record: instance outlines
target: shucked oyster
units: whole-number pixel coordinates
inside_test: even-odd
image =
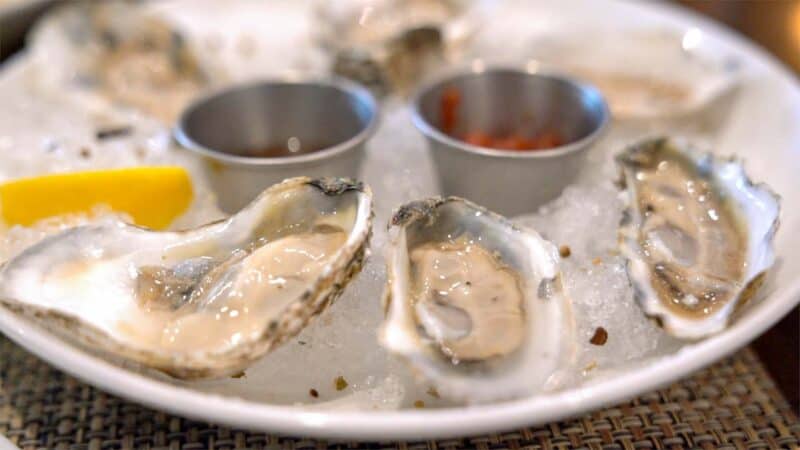
[[[59,326],[62,331],[91,346],[183,378],[215,377],[238,372],[300,330],[342,292],[349,280],[360,270],[369,238],[371,217],[371,193],[367,187],[347,180],[294,178],[271,187],[240,212],[226,220],[183,232],[156,232],[119,222],[77,227],[41,241],[6,263],[0,272],[0,304]]]
[[[46,67],[45,71],[60,85],[66,83],[72,88],[81,87],[83,93],[93,93],[114,104],[134,108],[167,123],[172,123],[184,106],[209,84],[211,75],[202,68],[184,36],[176,27],[157,17],[151,12],[145,12],[143,6],[121,1],[79,2],[66,5],[49,16],[34,32],[34,53]]]
[[[669,333],[682,338],[695,339],[719,332],[727,326],[734,311],[753,295],[774,259],[772,241],[779,222],[779,198],[763,184],[753,185],[738,162],[695,152],[680,143],[666,139],[655,139],[635,145],[617,157],[627,191],[628,208],[620,229],[621,252],[629,259],[628,272],[636,291],[636,295],[646,314],[657,317]]]
[[[572,326],[571,311],[561,283],[557,248],[533,231],[518,228],[505,219],[462,199],[452,197],[428,199],[407,204],[395,211],[390,228],[391,244],[388,259],[388,284],[386,294],[386,319],[380,333],[380,340],[387,349],[403,357],[422,375],[433,383],[441,394],[456,399],[477,402],[508,398],[540,391],[565,358],[570,356]]]
[[[332,70],[337,74],[357,80],[379,94],[393,92],[406,93],[423,77],[452,57],[457,50],[467,41],[476,28],[476,18],[488,7],[480,2],[471,3],[458,0],[348,0],[339,2],[322,2],[317,10],[318,19],[318,39],[323,48],[332,53]]]
[[[623,119],[649,119],[682,116],[697,112],[733,90],[739,81],[741,70],[736,59],[695,28],[681,34],[668,30],[644,30],[588,30],[578,34],[563,35],[557,34],[540,36],[531,47],[532,57],[542,62],[556,66],[592,83],[605,95],[614,116]]]

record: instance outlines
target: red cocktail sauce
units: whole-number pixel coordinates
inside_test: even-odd
[[[566,143],[563,137],[556,131],[546,131],[540,132],[531,137],[526,137],[519,133],[514,133],[502,136],[489,134],[482,131],[472,130],[463,135],[455,133],[461,99],[461,94],[457,89],[451,88],[443,92],[440,99],[441,130],[447,134],[469,144],[492,149],[524,151],[544,150],[560,146]]]

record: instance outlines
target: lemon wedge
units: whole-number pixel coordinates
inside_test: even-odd
[[[189,207],[193,197],[191,178],[183,167],[141,167],[55,174],[15,180],[0,185],[0,217],[8,226],[17,225],[28,226],[45,218],[74,213],[88,213],[98,205],[108,206],[112,211],[127,213],[137,225],[158,229],[166,228]]]

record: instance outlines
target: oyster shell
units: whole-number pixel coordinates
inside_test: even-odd
[[[347,283],[361,268],[368,243],[371,220],[371,192],[365,185],[344,179],[293,178],[271,187],[233,217],[195,229],[179,232],[156,232],[116,221],[74,228],[39,242],[5,264],[0,273],[0,305],[28,314],[94,349],[122,357],[181,378],[204,378],[234,374],[300,331],[309,320],[340,295]]]
[[[662,138],[646,141],[633,146],[616,157],[626,189],[627,207],[620,229],[620,250],[628,260],[628,272],[635,289],[637,298],[645,313],[658,318],[668,333],[680,338],[697,339],[719,332],[727,326],[735,310],[752,297],[774,260],[772,241],[779,222],[779,198],[764,184],[755,185],[747,178],[741,163],[694,151],[682,142]]]
[[[427,199],[406,204],[395,212],[390,225],[391,241],[388,258],[388,283],[385,296],[386,318],[380,332],[380,342],[390,351],[404,358],[443,395],[454,399],[478,402],[511,398],[536,392],[544,388],[550,378],[572,352],[572,321],[571,310],[561,282],[558,251],[554,245],[540,237],[535,231],[518,228],[502,217],[460,198],[449,197]]]

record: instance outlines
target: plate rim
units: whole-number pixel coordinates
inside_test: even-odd
[[[373,411],[305,410],[293,406],[264,404],[235,397],[198,391],[153,379],[117,366],[67,343],[34,324],[0,307],[0,329],[13,341],[59,369],[102,390],[143,405],[189,418],[239,428],[296,436],[369,441],[438,439],[496,433],[570,418],[604,406],[625,401],[673,382],[732,353],[750,342],[785,315],[800,301],[800,277],[769,295],[773,301],[756,305],[748,313],[747,320],[739,320],[725,331],[713,337],[684,347],[672,354],[614,377],[563,391],[503,403],[424,410]],[[638,4],[623,2],[637,8],[664,14],[680,21],[684,27],[697,26],[726,41],[747,55],[747,59],[758,61],[789,84],[795,92],[800,93],[800,83],[783,63],[735,30],[676,5],[662,3]]]

